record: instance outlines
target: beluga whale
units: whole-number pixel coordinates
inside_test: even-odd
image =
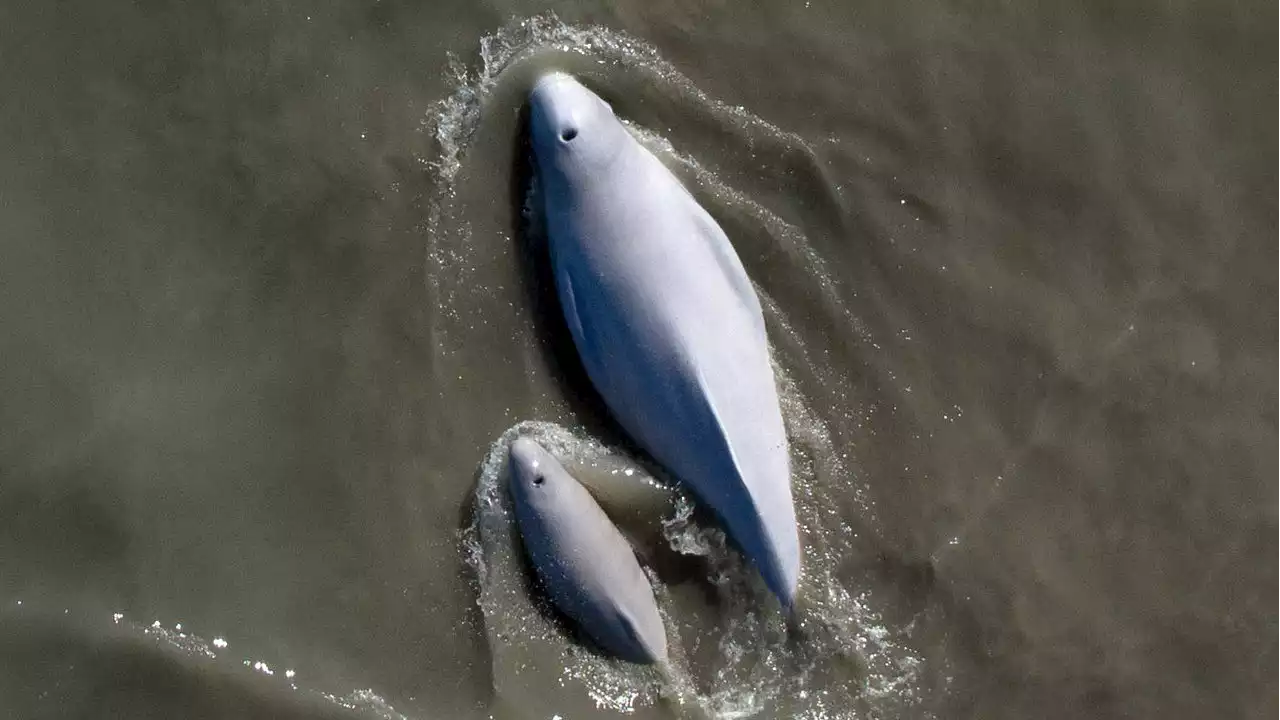
[[[509,445],[511,495],[518,526],[527,556],[557,609],[577,624],[605,652],[633,663],[650,664],[666,660],[667,654],[666,635],[650,583],[638,562],[631,545],[591,495],[552,455],[530,437],[520,436]]]
[[[529,95],[529,126],[557,293],[564,316],[587,375],[617,421],[644,450],[709,506],[785,608],[793,607],[800,570],[800,547],[791,492],[789,454],[759,299],[739,257],[722,229],[667,167],[633,137],[605,101],[568,74],[556,72],[540,76]]]

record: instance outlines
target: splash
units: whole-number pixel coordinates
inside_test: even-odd
[[[921,703],[916,681],[925,661],[908,644],[908,628],[894,628],[883,621],[870,594],[849,589],[834,574],[846,546],[832,540],[844,526],[821,532],[824,542],[806,547],[803,623],[807,628],[798,644],[757,573],[728,543],[721,529],[698,521],[692,497],[677,492],[662,522],[664,539],[671,551],[702,560],[705,573],[694,582],[715,595],[711,616],[648,568],[668,636],[670,664],[660,672],[603,658],[583,648],[570,631],[550,617],[544,601],[528,582],[506,484],[508,445],[519,435],[531,435],[568,465],[626,457],[623,452],[550,422],[523,422],[507,430],[493,443],[481,469],[475,493],[475,516],[461,537],[462,552],[475,573],[478,599],[490,645],[496,695],[523,706],[541,702],[549,714],[585,695],[596,707],[622,713],[665,702],[682,715],[730,720],[768,713],[800,718],[892,717]],[[811,463],[798,463],[798,512],[806,518],[820,517],[819,506],[832,500],[814,481]],[[789,414],[789,425],[819,433],[821,424],[806,415]],[[784,375],[781,385],[790,402],[797,402]],[[697,647],[706,643],[716,648],[709,657]]]

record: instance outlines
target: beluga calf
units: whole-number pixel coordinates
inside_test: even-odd
[[[530,93],[530,129],[557,291],[568,326],[589,378],[621,425],[652,456],[710,507],[786,608],[794,604],[800,568],[800,549],[790,485],[789,455],[759,300],[740,260],[724,232],[677,178],[627,131],[607,103],[568,74],[554,73],[541,77]]]
[[[543,447],[529,437],[519,437],[510,444],[510,486],[516,518],[526,553],[556,607],[579,626],[605,652],[631,662],[650,664],[667,659],[666,635],[649,580],[641,568],[629,543],[588,491]]]

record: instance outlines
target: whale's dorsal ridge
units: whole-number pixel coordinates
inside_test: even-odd
[[[710,247],[717,263],[739,301],[752,312],[754,316],[759,316],[758,329],[763,332],[763,317],[760,303],[753,284],[732,244],[727,235],[705,208],[698,204],[692,196],[688,195],[691,214],[701,237]]]
[[[722,445],[729,462],[735,481],[744,487],[748,488],[738,455],[736,454],[727,429],[716,406],[714,390],[707,382],[701,367],[693,367],[694,380],[700,392],[695,395],[701,397],[707,413],[713,426],[712,437],[719,441]],[[754,507],[755,499],[748,491],[748,500]]]
[[[563,269],[559,274],[559,285],[563,288],[564,300],[562,304],[568,326],[574,337],[581,340],[585,339],[581,317],[578,311],[571,276]]]
[[[628,608],[620,607],[615,617],[616,621],[641,656],[637,660],[648,663],[657,662],[666,657],[667,649],[666,645],[667,639],[659,617],[659,626],[648,628],[649,632],[644,632],[640,623],[637,622]]]
[[[560,289],[562,310],[571,335],[577,345],[581,348],[579,355],[589,372],[600,361],[598,350],[601,346],[600,340],[594,333],[595,328],[590,323],[590,313],[582,311],[578,304],[580,300],[575,291],[571,275],[565,267],[558,271],[557,284]]]

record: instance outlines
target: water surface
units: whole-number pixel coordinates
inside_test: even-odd
[[[1275,717],[1277,663],[1275,7],[1262,4],[865,5],[813,3],[622,3],[603,10],[564,4],[117,5],[81,2],[0,10],[0,514],[0,712],[10,717],[421,718],[553,717]],[[537,433],[581,466],[647,472],[584,382],[549,292],[520,125],[522,98],[535,74],[553,66],[574,72],[606,98],[727,229],[762,297],[793,450],[797,504],[806,550],[804,640],[789,636],[714,527],[677,496],[657,496],[659,593],[680,662],[669,678],[609,663],[581,648],[531,599],[501,513],[502,448],[515,430]]]

